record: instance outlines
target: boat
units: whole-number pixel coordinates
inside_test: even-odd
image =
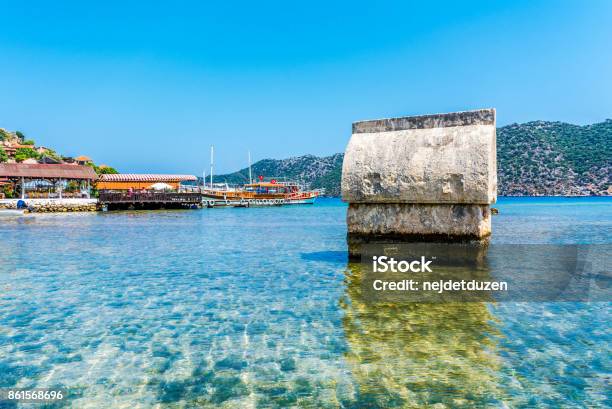
[[[293,204],[313,204],[318,196],[324,193],[323,189],[311,190],[303,190],[301,186],[297,183],[292,181],[279,181],[275,178],[265,182],[263,175],[258,176],[259,182],[253,183],[251,167],[251,156],[249,150],[248,157],[249,183],[239,187],[231,187],[226,184],[213,184],[214,147],[211,145],[210,176],[210,185],[201,187],[200,191],[203,197],[203,201],[208,207],[221,206],[243,207],[252,206],[263,206]],[[206,175],[203,174],[203,180],[205,185]]]
[[[274,179],[268,182],[261,180],[259,182],[246,184],[241,187],[217,186],[202,189],[202,195],[206,198],[219,201],[221,200],[233,202],[237,201],[249,206],[261,206],[295,204],[313,204],[318,196],[322,194],[323,190],[303,190],[299,184],[294,182],[281,182]]]

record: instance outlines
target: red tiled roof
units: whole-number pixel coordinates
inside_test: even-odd
[[[169,182],[192,181],[197,180],[196,176],[190,175],[157,174],[104,174],[100,176],[99,181],[104,182]]]
[[[95,180],[97,176],[93,169],[89,166],[85,166],[62,164],[42,164],[2,163],[0,166],[0,177],[15,177],[38,178],[51,178],[74,179],[84,179]]]

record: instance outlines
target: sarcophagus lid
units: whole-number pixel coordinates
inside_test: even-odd
[[[495,202],[497,186],[495,108],[471,111],[354,122],[352,135],[345,153],[342,176],[342,200],[352,203],[411,203],[434,204],[489,204]]]

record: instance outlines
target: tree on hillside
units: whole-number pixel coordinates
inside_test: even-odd
[[[59,162],[61,162],[63,157],[53,150],[51,149],[47,149],[45,153],[43,154]]]
[[[9,132],[2,128],[0,128],[0,141],[9,140],[11,139],[11,136]]]
[[[7,162],[8,160],[8,156],[5,151],[1,146],[0,149],[0,163]]]
[[[106,174],[118,174],[119,172],[114,168],[104,165],[98,166],[92,162],[89,162],[85,165],[90,167],[95,171],[97,175]]]
[[[33,145],[31,146],[35,145],[35,143],[33,139],[32,141],[31,139],[29,140],[25,140],[21,143],[24,145]]]
[[[97,168],[96,167],[96,171],[99,175],[102,174],[117,174],[119,173],[115,168],[106,166],[107,167]]]
[[[25,140],[25,135],[20,131],[15,131],[15,135],[21,140]]]
[[[18,148],[15,152],[15,160],[18,162],[22,162],[25,160],[30,158],[39,159],[40,156],[38,152],[31,148]]]

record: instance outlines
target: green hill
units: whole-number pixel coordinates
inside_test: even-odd
[[[498,129],[497,137],[498,153],[498,179],[500,195],[598,195],[609,194],[611,164],[612,152],[612,119],[604,122],[585,126],[580,126],[559,122],[536,121],[523,124],[513,124]]]
[[[327,157],[319,157],[311,155],[307,155],[280,160],[266,159],[259,161],[252,165],[252,176],[255,181],[260,174],[268,180],[274,178],[281,180],[285,179],[289,180],[296,181],[310,188],[326,188],[326,194],[336,196],[340,194],[340,179],[343,156],[343,154],[337,154]],[[244,168],[236,172],[224,175],[213,176],[215,183],[220,182],[224,182],[230,184],[241,184],[248,183],[248,168]]]
[[[611,195],[610,178],[612,151],[612,119],[596,124],[581,126],[558,122],[535,121],[522,124],[514,124],[498,128],[497,132],[498,182],[498,195]],[[267,159],[257,162],[252,166],[254,179],[260,174],[268,178],[285,178],[298,181],[310,188],[325,188],[327,196],[340,196],[340,182],[343,154],[336,154],[328,157],[319,157],[308,155],[281,160]],[[215,177],[215,182],[226,182],[232,184],[241,184],[248,181],[248,168],[237,172]]]

